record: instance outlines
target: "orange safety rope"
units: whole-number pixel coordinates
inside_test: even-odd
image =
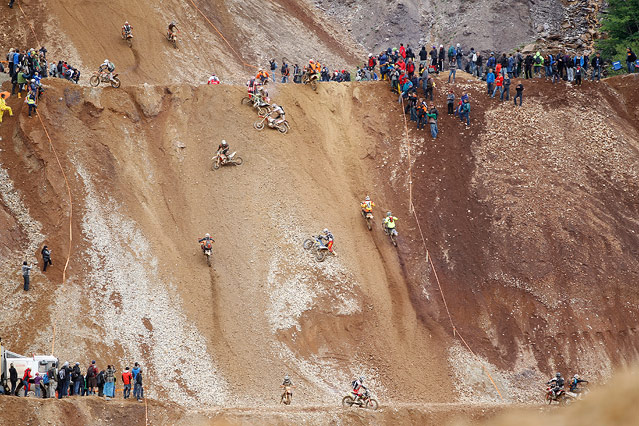
[[[456,327],[449,309],[442,286],[433,263],[432,258],[428,249],[424,234],[414,206],[412,194],[412,164],[410,139],[408,137],[408,129],[403,96],[401,99],[402,111],[404,122],[404,141],[407,146],[408,160],[409,164],[408,168],[409,178],[409,212],[412,212],[418,228],[426,254],[426,261],[430,264],[432,272],[435,277],[442,299],[447,315],[449,319],[454,337],[459,337],[466,347],[477,360],[495,388],[501,400],[503,401],[503,397],[497,385],[477,354],[473,351],[459,332]]]
[[[39,40],[39,39],[36,34],[34,27],[32,26],[30,22],[27,22],[39,46],[43,46],[42,45]],[[27,18],[27,17],[19,1],[18,3],[18,7],[20,8],[21,12],[25,19],[26,22]]]
[[[242,57],[233,47],[230,42],[226,39],[222,33],[209,19],[197,6],[193,0],[188,0],[199,13],[211,26],[215,30],[228,46],[235,54],[243,65],[252,68],[257,69],[259,68],[255,66],[244,62]]]

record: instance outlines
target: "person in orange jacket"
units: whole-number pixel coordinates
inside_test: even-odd
[[[262,68],[259,68],[258,72],[256,76],[256,80],[258,81],[262,84],[266,84],[268,81],[269,77],[269,73]]]

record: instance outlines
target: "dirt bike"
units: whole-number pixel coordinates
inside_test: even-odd
[[[166,36],[168,41],[173,44],[173,47],[177,49],[177,32],[175,32],[167,31],[167,35]]]
[[[373,215],[371,211],[367,211],[361,210],[361,213],[366,222],[367,227],[370,232],[372,229],[372,221],[374,216]]]
[[[270,100],[268,97],[264,98],[258,95],[250,94],[246,96],[241,99],[241,104],[250,105],[257,109],[258,116],[262,117],[266,115],[271,112]]]
[[[261,131],[267,126],[271,128],[275,128],[281,133],[286,134],[289,130],[289,123],[285,120],[281,121],[280,119],[273,119],[267,114],[262,117],[262,120],[257,120],[254,124],[254,128]]]
[[[331,255],[335,255],[335,252],[331,253],[328,249],[321,241],[318,236],[313,236],[312,238],[306,239],[303,243],[303,248],[308,251],[315,250],[315,260],[318,262],[323,262],[326,258],[326,256]]]
[[[285,389],[283,395],[281,399],[281,403],[283,403],[286,405],[290,405],[292,401],[292,386],[288,386],[280,385]]]
[[[387,228],[387,227],[383,222],[382,226],[386,235],[388,235],[392,243],[396,248],[397,246],[397,239],[398,233],[396,229],[397,228]]]
[[[126,32],[122,34],[122,38],[126,40],[127,43],[130,48],[132,47],[132,42],[133,36],[131,32]]]
[[[121,84],[117,74],[113,74],[112,81],[109,77],[108,73],[96,71],[91,77],[89,81],[90,85],[96,88],[101,82],[110,84],[114,88],[119,88]]]
[[[376,399],[372,398],[368,390],[366,390],[360,397],[354,391],[350,391],[347,395],[343,397],[342,402],[343,407],[352,407],[354,404],[360,408],[365,408],[374,410],[378,409],[379,405]]]
[[[213,161],[212,170],[218,170],[221,166],[230,165],[234,165],[238,166],[243,164],[243,159],[239,156],[235,156],[236,152],[232,152],[234,153],[229,154],[224,161],[221,161],[220,154],[216,154],[216,156],[212,158]]]
[[[206,259],[208,267],[211,267],[212,265],[211,257],[212,255],[212,248],[207,248],[203,246],[202,248],[203,252],[206,257]]]
[[[548,405],[552,404],[552,402],[556,402],[562,405],[567,405],[571,403],[574,399],[574,397],[570,395],[565,390],[561,389],[555,394],[553,394],[553,386],[547,386],[545,396],[545,400]]]
[[[313,91],[317,91],[317,85],[320,78],[320,74],[318,73],[314,73],[309,76],[308,73],[307,73],[302,76],[302,83],[305,84],[310,84],[311,87]]]

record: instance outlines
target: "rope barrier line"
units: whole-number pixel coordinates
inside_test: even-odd
[[[30,22],[27,22],[39,46],[42,46],[36,33],[34,28]],[[27,20],[27,17],[20,3],[21,2],[18,2],[18,6],[21,12],[24,17],[25,21]]]
[[[145,426],[147,426],[149,425],[148,418],[148,408],[147,399],[148,398],[144,397],[145,409]]]
[[[192,5],[204,19],[208,22],[224,41],[228,46],[235,54],[238,58],[242,65],[256,69],[259,68],[255,66],[244,62],[242,57],[233,47],[230,42],[226,39],[222,33],[209,19],[197,6],[193,0],[188,0]]]
[[[404,126],[404,142],[407,146],[408,167],[409,181],[408,179],[409,188],[409,212],[413,214],[416,223],[419,231],[426,254],[426,259],[436,280],[444,306],[452,328],[453,337],[458,337],[463,343],[469,351],[475,358],[482,369],[488,377],[496,390],[503,403],[503,397],[496,383],[479,357],[470,347],[466,341],[456,328],[446,300],[444,292],[436,270],[433,263],[418,216],[413,202],[412,185],[412,164],[410,139],[408,137],[408,129],[403,95],[401,101]]]

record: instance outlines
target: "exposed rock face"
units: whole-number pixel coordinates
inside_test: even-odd
[[[602,0],[449,0],[445,1],[431,0],[361,1],[353,0],[317,0],[315,4],[347,27],[353,36],[367,48],[375,52],[390,46],[398,46],[400,42],[422,45],[461,43],[467,50],[471,49],[506,51],[538,41],[542,44],[576,49],[590,47],[592,39],[592,31],[597,25],[597,16]]]

